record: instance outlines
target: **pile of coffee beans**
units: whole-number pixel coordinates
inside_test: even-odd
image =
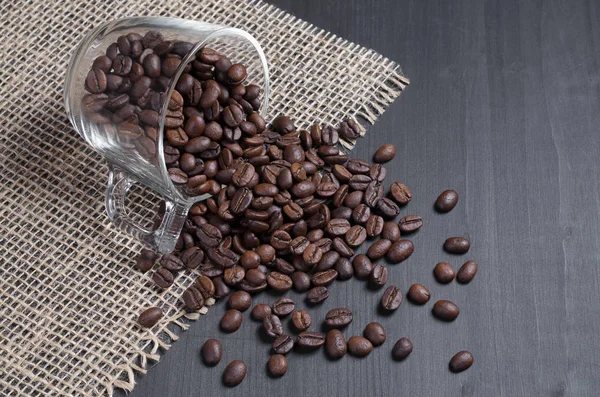
[[[391,269],[378,261],[396,264],[408,259],[414,251],[414,244],[404,237],[423,227],[423,219],[417,215],[407,215],[396,221],[401,207],[412,201],[412,191],[400,181],[391,183],[386,193],[384,182],[387,172],[383,164],[392,160],[397,152],[393,144],[382,145],[373,156],[373,162],[348,157],[338,146],[340,137],[355,139],[360,136],[361,127],[350,119],[335,126],[314,124],[301,130],[290,117],[280,116],[267,123],[257,112],[260,105],[260,87],[245,84],[247,73],[243,64],[233,64],[226,56],[204,47],[185,69],[168,104],[165,117],[164,154],[171,180],[191,195],[210,193],[212,197],[193,206],[173,252],[160,257],[145,249],[136,260],[136,267],[144,272],[153,270],[152,279],[159,290],[168,289],[180,273],[200,267],[200,276],[180,297],[187,311],[199,311],[208,299],[229,297],[229,308],[219,323],[224,332],[236,332],[243,324],[243,313],[252,306],[252,295],[267,289],[283,292],[293,289],[304,294],[308,307],[326,301],[333,283],[354,277],[367,280],[373,288],[383,288],[387,283]],[[136,137],[136,149],[153,159],[159,117],[166,89],[182,58],[194,47],[192,43],[166,40],[159,32],[152,31],[143,36],[133,34],[122,36],[94,63],[86,81],[87,94],[83,103],[99,119],[116,126],[117,133]],[[363,335],[355,335],[346,340],[340,329],[353,322],[352,312],[345,308],[331,309],[323,321],[330,330],[325,334],[311,330],[312,318],[306,309],[299,309],[291,299],[283,297],[272,305],[258,304],[252,308],[252,317],[262,323],[264,333],[273,340],[271,357],[266,367],[273,376],[283,376],[289,367],[285,355],[295,348],[300,351],[324,346],[329,356],[338,360],[347,353],[363,358],[386,341],[386,332],[380,324],[373,322],[366,326]],[[435,266],[435,278],[441,283],[451,282],[455,277],[462,284],[471,282],[477,270],[476,262],[468,261],[456,272],[444,261]],[[397,311],[403,300],[403,294],[399,287],[390,284],[382,291],[381,306],[387,312]],[[228,365],[223,376],[224,384],[235,386],[245,378],[247,368],[243,361],[235,360]],[[432,313],[441,320],[452,321],[459,316],[459,307],[449,300],[437,300]],[[216,365],[222,357],[222,348],[217,340],[209,340],[201,350],[206,365]],[[438,198],[434,207],[441,213],[449,212],[458,203],[458,193],[447,189]],[[469,239],[451,236],[442,246],[448,253],[465,254],[470,248]],[[423,284],[413,284],[406,298],[421,306],[429,301],[431,293]],[[139,325],[152,328],[162,318],[162,310],[151,307],[139,316]],[[403,337],[392,348],[392,357],[403,361],[412,351],[412,342]],[[473,360],[469,352],[460,352],[451,360],[450,369],[456,372],[469,368]],[[281,320],[287,316],[298,334],[295,340],[285,333]],[[366,241],[366,253],[355,254]]]

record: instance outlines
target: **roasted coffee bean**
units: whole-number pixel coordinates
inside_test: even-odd
[[[215,277],[222,276],[223,272],[223,269],[211,263],[206,263],[202,266],[201,271],[202,275],[204,275],[208,277]]]
[[[352,216],[352,209],[349,209],[351,208],[345,206],[341,206],[341,207],[335,209],[331,212],[331,216],[335,218],[341,218],[345,219],[350,220]]]
[[[458,193],[454,190],[445,190],[440,194],[435,203],[435,207],[437,211],[442,213],[446,213],[452,210],[456,205],[458,201]]]
[[[371,352],[373,348],[373,344],[367,339],[363,337],[359,336],[352,336],[347,343],[348,352],[353,355],[357,357],[365,357]]]
[[[159,287],[163,289],[167,289],[173,284],[174,280],[173,274],[168,270],[164,268],[160,267],[155,271],[152,277],[155,284]]]
[[[229,309],[223,316],[220,322],[220,326],[222,330],[229,333],[237,331],[240,327],[242,323],[243,319],[242,313],[238,310],[234,309]]]
[[[245,280],[252,286],[260,286],[266,283],[266,274],[261,271],[257,269],[250,269],[246,271]]]
[[[414,246],[412,242],[408,240],[399,240],[399,241],[392,243],[391,247],[387,251],[386,258],[390,263],[394,264],[399,263],[405,260],[413,254],[414,250]]]
[[[275,353],[284,355],[288,353],[293,349],[294,343],[293,339],[287,335],[281,335],[275,339],[272,345],[272,348]]]
[[[381,235],[382,238],[387,239],[393,242],[399,241],[401,237],[401,233],[398,224],[392,221],[389,221],[384,223],[382,230]]]
[[[332,172],[341,183],[348,183],[352,177],[353,175],[347,168],[342,165],[338,164],[337,164],[332,167]]]
[[[336,251],[330,251],[323,254],[322,258],[317,265],[316,270],[320,272],[320,271],[324,271],[333,268],[337,261],[340,257],[340,254]]]
[[[242,291],[237,291],[230,295],[228,302],[229,309],[234,309],[238,310],[242,312],[248,309],[252,304],[252,299],[249,293]]]
[[[332,329],[326,334],[325,348],[327,355],[332,359],[338,359],[342,357],[346,354],[347,350],[347,344],[345,339],[341,331],[337,329]]]
[[[263,326],[266,334],[272,338],[276,338],[284,334],[284,330],[280,319],[276,315],[272,314],[268,316],[263,320]]]
[[[386,340],[386,332],[383,326],[376,322],[372,322],[367,324],[363,332],[364,337],[370,341],[373,346],[379,346],[383,344]]]
[[[102,111],[109,101],[109,97],[105,94],[91,94],[89,95],[85,95],[82,100],[82,103],[85,109],[91,112],[98,112]]]
[[[301,271],[297,271],[292,273],[291,277],[294,289],[299,292],[305,292],[311,288],[311,284],[310,277],[307,273]]]
[[[332,202],[334,207],[336,208],[340,207],[343,203],[347,195],[348,195],[349,189],[348,185],[344,184],[339,187],[334,194],[332,198]]]
[[[466,284],[470,282],[474,277],[478,270],[478,266],[476,262],[472,261],[466,261],[461,267],[458,272],[456,276],[456,280],[461,284]]]
[[[446,262],[438,262],[434,268],[433,272],[436,279],[439,283],[444,284],[450,283],[456,276],[456,272],[450,264]]]
[[[176,256],[172,254],[167,254],[162,257],[160,261],[160,265],[164,268],[172,272],[172,273],[176,273],[184,269],[185,265],[184,265],[183,261]]]
[[[188,181],[188,177],[186,173],[182,170],[178,168],[169,168],[168,171],[169,177],[173,184],[178,185],[183,185],[187,183]]]
[[[85,86],[87,90],[93,94],[97,94],[104,93],[107,88],[107,79],[104,71],[100,69],[96,68],[89,71],[86,78],[85,82]]]
[[[272,311],[270,306],[266,304],[256,304],[252,310],[251,314],[253,318],[260,321],[264,321],[267,317],[271,315]]]
[[[386,288],[382,296],[381,303],[383,308],[389,311],[393,311],[397,309],[401,304],[403,299],[402,294],[399,288],[395,286],[391,285]]]
[[[468,239],[461,237],[451,237],[446,240],[444,244],[444,250],[450,253],[457,254],[463,254],[469,251],[470,247],[470,242]]]
[[[297,183],[290,188],[290,193],[297,198],[302,198],[310,196],[316,192],[317,185],[313,181],[309,180],[305,180]]]
[[[280,377],[284,375],[287,371],[288,367],[288,363],[286,358],[281,354],[275,354],[270,357],[268,361],[268,370],[272,376]]]
[[[229,204],[229,208],[232,214],[237,215],[242,213],[249,207],[251,203],[253,198],[253,194],[251,190],[246,187],[244,187],[237,190]]]
[[[205,143],[205,139],[198,138],[198,140],[191,142],[190,141],[188,136],[183,128],[174,128],[170,129],[166,129],[165,136],[169,144],[174,147],[184,147],[185,145],[185,150],[191,153],[197,153],[196,148],[201,149],[200,151],[204,150],[204,146],[200,146],[200,144],[208,146],[209,142]],[[144,121],[143,117],[154,117],[155,113],[157,118],[158,117],[157,113],[153,111],[148,111],[153,113],[149,113],[149,116],[144,116],[144,112],[147,112],[145,109],[142,113],[142,121]],[[189,146],[188,143],[191,143]]]
[[[369,177],[374,181],[382,182],[385,179],[387,172],[386,168],[379,164],[376,164],[372,165],[369,171]]]
[[[312,318],[306,310],[302,309],[302,310],[295,311],[292,315],[292,323],[296,329],[296,330],[301,331],[306,331],[311,326],[312,322]]]
[[[348,182],[348,184],[352,189],[357,190],[363,191],[366,190],[369,185],[372,181],[372,180],[368,175],[356,174],[352,176]]]
[[[135,267],[142,271],[147,271],[151,269],[154,265],[158,256],[151,250],[143,249],[139,256],[136,258],[136,262]]]
[[[347,220],[340,218],[334,218],[329,221],[326,226],[326,230],[330,235],[334,236],[338,236],[343,235],[350,229],[351,225]]]
[[[315,287],[308,291],[307,296],[307,300],[309,303],[316,304],[322,302],[327,299],[329,295],[327,287],[322,286],[320,287]]]
[[[342,122],[339,127],[339,132],[343,137],[347,139],[354,140],[360,137],[361,129],[359,124],[352,120],[349,119]]]
[[[204,304],[204,299],[200,290],[193,285],[185,290],[182,295],[182,299],[184,303],[186,310],[191,311],[196,311],[202,308]]]
[[[378,263],[373,269],[370,275],[370,284],[376,287],[380,287],[386,284],[388,280],[388,269],[382,265]]]
[[[353,266],[349,259],[342,257],[336,261],[334,269],[338,272],[338,280],[347,280],[351,278],[354,274]]]
[[[385,197],[381,197],[377,202],[376,207],[379,212],[384,218],[388,219],[392,219],[396,217],[399,213],[400,209],[397,204],[390,199]]]
[[[379,163],[383,163],[387,162],[391,160],[395,157],[396,153],[396,149],[395,145],[391,144],[385,144],[378,148],[373,157],[374,162]]]
[[[163,316],[162,310],[158,307],[150,307],[142,312],[139,316],[137,320],[139,325],[144,328],[150,328],[157,324]]]
[[[208,366],[214,366],[218,364],[221,360],[223,352],[222,346],[218,340],[214,339],[208,339],[204,344],[201,349],[201,354],[203,362]]]
[[[470,368],[474,361],[473,355],[469,351],[463,350],[454,355],[451,359],[449,363],[449,369],[454,373],[458,373]]]
[[[392,246],[392,242],[388,240],[384,239],[380,239],[371,244],[367,251],[367,255],[371,260],[375,260],[385,256],[388,251]]]
[[[318,263],[321,259],[323,254],[323,250],[317,245],[314,243],[310,243],[306,248],[303,253],[302,256],[305,262],[310,265],[314,265]]]
[[[133,63],[132,59],[128,56],[119,53],[113,61],[112,65],[113,73],[120,76],[125,76],[130,73]]]
[[[215,248],[219,243],[222,239],[222,234],[218,228],[214,226],[207,223],[207,224],[198,225],[198,228],[196,232],[196,236],[198,237],[201,247],[206,248]]]
[[[407,298],[413,303],[418,305],[422,305],[428,302],[431,296],[430,292],[426,287],[421,284],[413,284],[409,289],[407,293]]]
[[[383,187],[380,182],[372,181],[367,187],[364,193],[363,202],[371,208],[375,208],[380,200],[383,196],[384,192],[383,191]],[[383,215],[388,216],[387,212]],[[382,209],[378,208],[380,211]]]
[[[321,127],[321,140],[323,145],[333,146],[337,144],[339,140],[339,134],[337,130],[331,126],[326,125]]]
[[[210,298],[215,295],[215,286],[212,280],[208,276],[204,275],[200,275],[196,280],[194,284],[195,288],[199,290],[205,300]]]
[[[366,232],[368,237],[374,237],[380,235],[383,229],[384,222],[383,218],[377,215],[371,215],[367,220],[365,226]]]
[[[277,291],[285,291],[289,290],[292,286],[292,281],[289,276],[279,272],[273,271],[268,274],[267,278],[267,282],[270,287]]]
[[[357,207],[356,206],[352,212],[352,219],[355,223],[360,224],[365,224],[368,219],[371,215],[371,213],[370,208],[366,205],[361,203]]]
[[[304,212],[301,206],[296,203],[292,202],[291,202],[283,206],[283,211],[288,218],[292,221],[295,222],[300,221],[304,214]]]
[[[331,245],[334,250],[339,253],[341,257],[348,258],[354,256],[354,250],[348,246],[344,240],[339,237],[335,237]]]
[[[253,269],[257,268],[260,264],[261,259],[259,255],[256,252],[249,250],[243,253],[240,258],[240,262],[241,266],[245,269]]]
[[[311,284],[314,286],[327,286],[331,284],[337,277],[337,271],[334,269],[328,269],[328,270],[317,272],[311,277]]]
[[[367,233],[365,227],[358,225],[354,225],[346,232],[345,236],[345,240],[350,247],[357,247],[361,245],[365,241],[367,237]]]
[[[302,236],[300,236],[295,238],[290,242],[289,247],[292,253],[296,255],[302,255],[304,251],[305,252],[307,247],[311,244],[306,237]]]
[[[295,308],[295,304],[293,300],[288,298],[280,298],[274,302],[272,306],[272,312],[276,315],[280,317],[284,317],[292,313]]]
[[[423,221],[421,217],[416,215],[407,215],[409,216],[402,217],[399,222],[399,228],[402,233],[410,233],[415,231],[422,227]]]
[[[434,316],[441,320],[446,321],[453,321],[458,317],[459,313],[459,309],[457,305],[450,301],[446,300],[438,300],[434,305],[432,309]]]
[[[272,125],[273,130],[282,134],[285,134],[296,130],[293,122],[289,117],[285,116],[278,116],[273,120]]]
[[[354,273],[358,278],[364,279],[369,277],[373,269],[373,265],[371,261],[365,254],[360,254],[355,256],[352,262]]]
[[[261,263],[265,265],[269,265],[270,264],[274,261],[276,252],[275,253],[275,249],[271,246],[267,244],[262,244],[258,248],[257,247],[255,252],[259,255]]]
[[[352,312],[346,308],[336,308],[328,311],[326,315],[325,322],[329,327],[336,328],[340,328],[344,327],[348,325],[352,322],[353,318]]]
[[[92,65],[92,69],[99,69],[103,71],[105,73],[109,73],[112,67],[112,59],[111,59],[107,56],[102,55],[95,59]]]
[[[230,294],[230,289],[224,282],[222,277],[217,277],[213,279],[213,282],[215,286],[215,297],[218,298],[222,298]]]
[[[346,167],[351,173],[356,174],[367,174],[370,170],[371,166],[368,162],[361,159],[350,159],[347,164]]]
[[[406,205],[412,198],[412,193],[408,187],[404,184],[400,182],[394,182],[390,187],[390,194],[393,200],[400,205]]]
[[[307,348],[317,348],[321,346],[325,343],[325,336],[320,332],[314,332],[304,331],[299,334],[296,341],[296,345],[300,347]]]
[[[412,353],[413,347],[411,342],[408,338],[404,337],[398,340],[395,344],[392,350],[392,356],[394,360],[400,361],[405,359]]]
[[[246,375],[247,371],[246,365],[243,361],[239,360],[234,360],[227,366],[225,371],[223,375],[223,381],[225,385],[229,387],[233,387],[239,385],[244,379]]]
[[[351,209],[353,209],[357,207],[362,201],[364,196],[364,192],[360,191],[355,191],[351,193],[348,193],[344,199],[343,204],[345,206]]]

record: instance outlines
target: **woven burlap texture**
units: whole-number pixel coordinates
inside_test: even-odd
[[[197,275],[181,274],[172,288],[161,294],[153,287],[149,275],[133,270],[133,259],[141,247],[135,241],[115,229],[105,214],[103,199],[107,173],[104,161],[81,139],[68,122],[63,105],[62,85],[67,64],[72,50],[85,33],[101,23],[126,16],[145,15],[181,17],[242,28],[254,35],[263,46],[270,64],[273,91],[269,116],[287,113],[306,126],[315,121],[336,123],[345,117],[360,118],[373,122],[408,84],[398,65],[373,51],[348,42],[317,28],[274,7],[258,1],[181,0],[118,2],[32,0],[27,2],[5,1],[0,4],[0,248],[0,395],[71,396],[112,395],[114,387],[130,390],[134,387],[134,372],[143,372],[176,337],[173,326],[184,329],[202,313],[184,314],[178,297]],[[152,330],[141,330],[135,322],[141,310],[153,305],[162,307],[166,315]]]

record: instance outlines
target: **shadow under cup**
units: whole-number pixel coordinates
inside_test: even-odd
[[[250,35],[242,30],[206,23],[172,18],[141,17],[123,19],[103,24],[92,31],[83,39],[73,54],[67,72],[65,84],[65,105],[69,119],[79,134],[98,152],[106,158],[109,168],[109,177],[106,195],[106,209],[109,216],[118,228],[135,237],[151,248],[162,253],[172,252],[192,203],[206,199],[208,195],[198,195],[184,185],[175,185],[169,176],[168,165],[176,154],[172,148],[162,145],[166,130],[183,121],[182,109],[176,110],[177,101],[172,100],[172,94],[180,79],[191,76],[204,76],[208,73],[196,59],[201,49],[208,47],[229,58],[231,62],[244,64],[247,71],[246,83],[261,86],[260,114],[264,115],[268,106],[269,94],[269,79],[266,59],[258,42]],[[170,52],[181,58],[178,66],[170,68],[168,75],[144,76],[144,60],[153,51],[139,54],[140,48],[131,48],[131,57],[121,53],[114,44],[123,36],[146,37],[145,45],[153,46],[152,37],[145,34],[150,31],[159,31],[165,41],[171,41]],[[135,183],[139,183],[164,199],[164,214],[157,227],[147,227],[134,220],[125,206],[125,199],[129,190]],[[91,68],[100,66],[110,52],[113,63],[105,75],[108,95],[101,89],[85,89]],[[189,101],[194,101],[192,92],[182,92],[183,106],[190,106]],[[161,66],[166,58],[161,57]]]

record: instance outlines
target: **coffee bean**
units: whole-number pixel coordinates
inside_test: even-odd
[[[377,202],[376,207],[380,214],[386,219],[392,219],[396,217],[399,213],[400,209],[397,204],[390,199],[385,197],[381,197]]]
[[[133,65],[133,62],[131,58],[123,54],[119,54],[113,61],[112,66],[113,72],[117,75],[121,76],[125,76],[130,73],[131,69]]]
[[[382,238],[387,239],[393,242],[399,241],[401,237],[401,233],[398,224],[392,221],[389,221],[384,223],[382,230],[381,235]]]
[[[191,311],[196,311],[202,308],[204,304],[204,299],[202,295],[201,291],[196,288],[195,285],[193,285],[186,289],[182,295],[182,299],[184,303],[186,310]]]
[[[446,284],[451,282],[455,277],[456,273],[452,266],[446,262],[439,262],[434,268],[433,272],[436,279],[439,283]]]
[[[345,240],[350,247],[357,247],[361,245],[365,241],[367,237],[367,233],[365,227],[358,225],[354,225],[346,232],[345,236]]]
[[[221,360],[223,352],[222,351],[222,346],[218,340],[214,339],[208,339],[204,344],[201,349],[201,354],[203,362],[208,366],[216,366]]]
[[[85,82],[85,86],[87,90],[93,94],[97,94],[104,93],[107,88],[107,79],[104,71],[100,69],[96,68],[89,71],[86,78]]]
[[[174,280],[173,274],[168,270],[164,268],[160,267],[155,272],[152,277],[155,284],[159,287],[163,289],[167,289],[173,284]]]
[[[310,196],[316,192],[317,185],[310,180],[305,180],[297,183],[290,188],[290,193],[297,198],[302,198]]]
[[[386,258],[390,263],[395,264],[399,263],[405,260],[413,254],[414,250],[414,246],[412,242],[408,240],[400,240],[393,243],[389,249],[386,254]]]
[[[335,218],[341,218],[345,219],[350,220],[352,216],[352,209],[349,209],[351,208],[344,206],[340,206],[342,207],[336,208],[331,212],[331,216]]]
[[[384,239],[380,239],[371,244],[367,251],[367,255],[371,260],[375,260],[385,256],[388,251],[392,247],[392,242],[388,240]]]
[[[233,387],[239,385],[244,379],[246,375],[247,369],[246,365],[243,361],[239,360],[234,360],[227,366],[225,371],[223,375],[223,381],[225,385],[229,387]]]
[[[292,323],[298,331],[306,331],[311,326],[312,322],[312,318],[306,310],[302,309],[303,310],[295,311],[292,315]]]
[[[333,359],[338,359],[342,357],[346,354],[347,350],[347,344],[345,339],[341,331],[337,329],[333,329],[328,332],[326,336],[325,347],[326,352],[329,357]]]
[[[366,190],[369,185],[372,181],[372,180],[368,175],[356,174],[350,178],[348,184],[352,189],[362,191]]]
[[[235,259],[231,260],[231,254],[236,255],[230,250],[222,250],[220,251],[227,255],[217,256],[217,259],[211,258],[213,262],[226,268],[223,273],[223,279],[226,284],[230,286],[234,286],[239,284],[243,280],[245,276],[245,271],[242,267],[237,265],[233,265],[233,263],[237,263]],[[214,250],[214,252],[219,252],[219,250]],[[210,259],[210,253],[209,256]]]
[[[184,269],[185,266],[182,260],[172,254],[165,254],[161,259],[160,263],[162,267],[170,271],[175,274],[176,273]]]
[[[337,164],[332,167],[332,172],[341,183],[348,183],[352,177],[353,175],[347,168],[342,165],[338,164]]]
[[[371,212],[369,207],[365,204],[360,203],[357,207],[356,206],[352,212],[352,219],[355,223],[360,224],[365,224],[368,219],[371,215]]]
[[[162,310],[158,307],[150,307],[142,312],[139,316],[137,321],[140,326],[144,328],[150,328],[157,324],[163,316]]]
[[[237,291],[230,295],[228,302],[229,309],[234,309],[238,310],[242,312],[248,309],[252,304],[252,299],[249,293],[242,291]]]
[[[272,311],[270,306],[266,304],[256,304],[252,310],[251,314],[253,318],[260,321],[264,321],[267,317],[271,315]]]
[[[279,377],[283,376],[287,372],[288,366],[287,359],[281,354],[275,354],[270,357],[268,361],[268,369],[270,373],[274,376]]]
[[[329,327],[336,328],[340,328],[344,327],[348,325],[352,322],[353,318],[352,312],[346,308],[336,308],[328,311],[326,315],[325,322]]]
[[[383,344],[386,340],[386,332],[383,326],[376,322],[370,322],[365,328],[363,332],[364,337],[370,341],[373,346],[379,346]]]
[[[334,269],[330,269],[315,273],[311,278],[311,282],[313,286],[327,286],[331,284],[337,277],[337,271]]]
[[[348,119],[339,124],[339,132],[344,138],[353,140],[360,137],[361,129],[359,124],[352,120]]]
[[[441,320],[446,321],[453,321],[458,317],[459,313],[459,309],[457,305],[450,301],[446,300],[440,300],[435,303],[433,307],[432,312],[434,316]]]
[[[399,307],[402,302],[402,293],[398,287],[392,285],[387,287],[384,292],[382,296],[381,303],[383,308],[389,311],[394,311]]]
[[[200,292],[202,296],[205,300],[214,296],[215,294],[215,286],[213,282],[210,278],[205,275],[200,275],[196,280],[194,284],[195,288]]]
[[[267,244],[263,244],[256,248],[256,252],[259,256],[262,264],[267,265],[271,264],[275,258],[275,249],[271,246]]]
[[[327,299],[329,295],[327,287],[321,286],[317,287],[315,287],[308,291],[307,296],[307,301],[310,303],[315,304],[320,303]]]
[[[135,267],[142,271],[148,271],[153,267],[156,260],[158,256],[151,250],[143,249],[139,256],[136,258],[136,262]]]
[[[431,296],[430,291],[426,287],[421,284],[413,284],[409,289],[407,293],[407,298],[413,303],[418,305],[422,305],[428,302]]]
[[[445,240],[444,249],[445,250],[450,253],[457,254],[463,254],[469,251],[470,247],[470,242],[468,239],[461,237],[452,237]]]
[[[343,201],[343,205],[349,208],[349,209],[353,209],[357,207],[362,201],[364,196],[364,192],[362,191],[355,191],[347,194]]]
[[[334,218],[329,221],[326,226],[326,230],[330,235],[335,236],[339,236],[344,234],[349,231],[351,226],[347,219],[338,218]]]
[[[405,337],[401,337],[395,344],[392,350],[392,356],[394,360],[400,361],[406,359],[412,352],[413,346],[410,340]]]
[[[457,373],[461,372],[467,369],[472,365],[474,360],[473,356],[469,351],[463,350],[454,355],[451,359],[449,363],[449,368],[452,372]]]
[[[478,270],[478,266],[476,262],[472,261],[466,261],[461,267],[458,272],[456,276],[456,280],[461,284],[466,284],[470,282],[474,277]]]
[[[388,280],[388,269],[382,265],[378,263],[373,269],[370,275],[370,281],[371,285],[376,287],[380,287],[386,284]]]
[[[370,178],[374,181],[382,182],[385,178],[387,173],[387,171],[385,167],[379,164],[375,164],[370,167],[369,174]]]
[[[222,239],[222,235],[219,229],[213,225],[207,224],[199,225],[195,235],[198,237],[200,245],[204,248],[215,248]]]
[[[412,198],[412,193],[408,187],[404,184],[400,182],[394,182],[390,187],[390,194],[393,200],[400,205],[406,205]]]
[[[359,336],[352,336],[347,343],[348,352],[353,355],[357,357],[365,357],[371,352],[373,348],[373,344],[367,339],[363,337]]]
[[[345,258],[349,258],[353,256],[354,256],[354,250],[347,245],[341,238],[337,237],[335,237],[332,242],[331,247],[343,257]],[[329,239],[324,239],[327,240]]]
[[[275,339],[272,345],[272,348],[275,353],[284,355],[290,352],[294,345],[294,341],[290,336],[286,335],[281,335]]]
[[[288,298],[280,298],[274,302],[272,306],[272,312],[279,317],[283,317],[288,315],[292,313],[295,308],[295,304],[293,300]]]
[[[292,281],[289,276],[282,273],[276,272],[270,272],[267,277],[267,282],[269,286],[277,291],[285,291],[289,290],[292,286]]]
[[[360,254],[355,256],[352,262],[354,273],[358,278],[364,279],[370,276],[373,268],[373,265],[371,261],[365,254]]]
[[[373,157],[374,162],[379,163],[383,163],[387,162],[391,160],[395,157],[396,153],[396,149],[395,145],[391,144],[385,144],[378,148]]]
[[[365,225],[365,229],[368,237],[375,237],[381,234],[383,229],[384,222],[383,218],[377,215],[371,215],[367,220]]]
[[[335,262],[335,269],[338,273],[338,280],[347,280],[351,278],[354,274],[353,266],[349,259],[341,257]]]
[[[321,260],[323,253],[322,249],[314,243],[310,243],[306,248],[303,253],[302,256],[305,262],[310,265],[314,265],[316,264]]]
[[[422,218],[416,215],[407,215],[409,216],[402,217],[399,222],[399,228],[402,233],[410,233],[415,231],[422,227],[423,223]]]
[[[446,213],[452,210],[456,205],[458,201],[458,193],[454,190],[445,190],[440,194],[436,200],[435,205],[436,210],[442,213]]]
[[[280,319],[276,315],[272,314],[264,318],[263,322],[263,326],[265,331],[267,335],[273,338],[276,338],[284,334],[283,326]]]
[[[220,322],[220,326],[224,331],[229,333],[237,331],[240,327],[242,323],[243,319],[242,313],[238,310],[234,309],[229,309],[223,316]]]
[[[230,289],[225,283],[222,277],[217,277],[213,279],[213,282],[215,286],[215,297],[218,298],[222,298],[226,296],[230,293]]]
[[[325,337],[322,333],[318,332],[314,332],[304,331],[299,334],[296,341],[296,345],[300,347],[307,348],[317,348],[321,346],[325,343]]]

